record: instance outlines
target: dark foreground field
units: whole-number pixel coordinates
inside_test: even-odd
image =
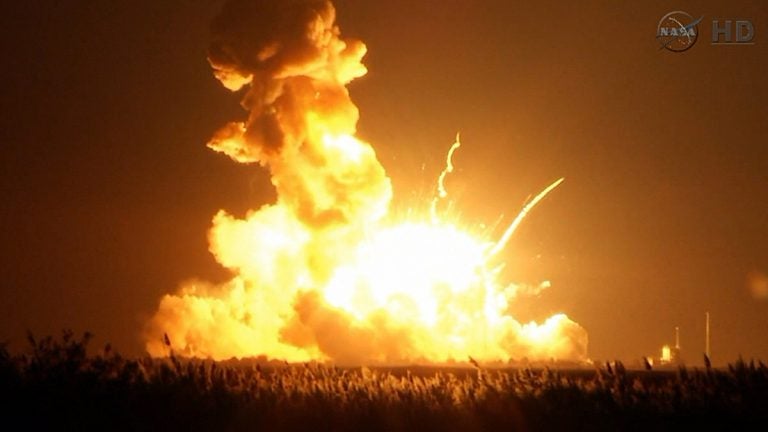
[[[0,348],[0,410],[4,425],[18,424],[25,430],[310,430],[314,431],[479,430],[703,430],[764,429],[768,423],[768,368],[763,364],[739,362],[723,370],[627,371],[619,364],[587,370],[558,370],[550,369],[340,368],[318,365],[261,365],[251,362],[217,362],[172,358],[163,360],[127,359],[105,348],[99,355],[86,356],[87,338],[76,340],[68,334],[62,339],[32,340],[29,354],[14,356]]]

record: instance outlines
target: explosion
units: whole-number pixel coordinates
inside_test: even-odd
[[[241,163],[256,163],[268,169],[277,192],[276,202],[248,212],[242,219],[219,210],[209,234],[210,252],[234,277],[221,285],[198,282],[185,283],[176,294],[165,295],[146,329],[147,351],[154,356],[169,355],[164,339],[170,340],[175,353],[218,359],[263,355],[289,361],[327,360],[343,363],[443,362],[471,357],[480,360],[537,359],[586,360],[587,332],[564,314],[556,314],[542,323],[520,323],[507,313],[521,287],[500,283],[498,255],[530,209],[563,180],[556,181],[527,204],[497,242],[463,229],[439,215],[439,202],[447,198],[443,180],[454,169],[450,158],[460,144],[458,137],[450,152],[429,212],[420,217],[397,218],[391,210],[392,186],[372,147],[354,136],[359,112],[351,100],[346,85],[367,72],[361,61],[367,49],[361,41],[343,38],[335,22],[335,9],[328,0],[257,1],[229,0],[213,23],[209,60],[215,75],[228,90],[243,92],[242,105],[249,112],[247,120],[227,124],[216,133],[207,146]]]

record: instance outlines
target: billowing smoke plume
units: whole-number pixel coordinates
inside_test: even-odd
[[[355,134],[358,112],[344,85],[367,72],[361,61],[367,49],[360,41],[341,39],[335,22],[335,10],[328,0],[253,1],[236,0],[227,2],[212,26],[213,39],[209,52],[209,60],[216,76],[227,89],[235,91],[247,86],[241,105],[250,112],[246,123],[229,123],[217,133],[208,146],[226,154],[239,162],[258,162],[269,167],[280,201],[299,216],[300,221],[315,226],[324,226],[376,219],[385,213],[390,195],[390,184],[369,146],[341,142],[338,149],[329,149],[329,141]],[[359,158],[351,158],[343,153],[351,148],[360,152]]]
[[[177,294],[163,296],[157,312],[147,326],[147,351],[156,357],[169,354],[162,335],[167,334],[175,352],[194,356],[222,358],[264,355],[294,361],[317,359],[344,362],[381,362],[465,360],[469,354],[478,359],[538,358],[585,359],[587,332],[564,315],[556,315],[541,324],[520,324],[505,313],[515,290],[495,283],[496,269],[486,266],[488,245],[451,225],[432,222],[394,222],[387,215],[392,194],[390,182],[372,147],[354,137],[359,113],[344,86],[367,72],[361,61],[367,48],[359,41],[340,37],[333,5],[326,0],[284,0],[262,1],[229,0],[213,23],[209,60],[216,76],[227,89],[241,92],[247,119],[223,126],[207,145],[241,163],[256,163],[269,169],[278,200],[238,218],[222,210],[214,217],[209,236],[210,250],[219,263],[234,273],[230,281],[220,285],[197,282],[184,283]]]

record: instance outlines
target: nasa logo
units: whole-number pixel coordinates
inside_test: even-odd
[[[698,38],[698,25],[703,18],[703,16],[695,20],[690,14],[682,11],[673,11],[663,16],[658,24],[656,37],[660,45],[659,49],[666,49],[675,52],[680,52],[685,51],[692,47]]]

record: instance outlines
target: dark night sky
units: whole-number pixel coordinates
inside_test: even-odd
[[[721,363],[738,356],[768,358],[768,301],[752,299],[744,284],[748,271],[768,271],[768,15],[765,2],[569,2],[336,0],[342,33],[367,42],[369,75],[351,84],[352,95],[361,110],[360,136],[372,143],[394,182],[396,200],[404,205],[415,197],[428,194],[456,131],[461,130],[464,145],[455,158],[458,170],[447,185],[457,194],[465,223],[493,222],[500,214],[515,214],[527,196],[562,175],[567,182],[531,214],[508,251],[508,274],[513,280],[552,280],[553,288],[514,307],[519,317],[532,320],[563,310],[589,331],[591,357],[630,359],[655,352],[681,326],[683,349],[696,362],[703,349],[703,312],[712,312],[714,361]],[[155,311],[159,297],[190,277],[222,281],[226,276],[207,251],[206,232],[214,213],[222,207],[239,215],[274,198],[268,178],[260,168],[237,165],[205,148],[205,142],[221,124],[243,115],[237,100],[213,78],[206,60],[209,23],[220,7],[219,2],[175,1],[156,2],[79,0],[66,2],[30,1],[4,5],[0,20],[2,58],[0,112],[0,339],[20,341],[26,328],[45,335],[67,328],[92,331],[128,354],[141,352],[141,323]],[[677,8],[703,18],[697,45],[680,55],[658,49],[654,36],[660,16]],[[710,46],[711,19],[752,19],[756,34],[753,46]]]

